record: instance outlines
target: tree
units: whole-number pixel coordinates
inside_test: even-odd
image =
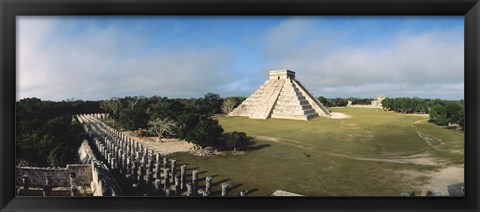
[[[222,100],[218,94],[211,93],[207,93],[204,97],[205,98],[199,99],[199,101],[197,103],[198,109],[199,107],[199,112],[203,114],[216,114],[220,112],[221,108]]]
[[[228,115],[235,107],[236,105],[236,101],[234,99],[230,98],[226,98],[223,102],[221,108],[222,112]]]
[[[448,122],[447,118],[447,114],[445,109],[442,105],[436,104],[432,106],[429,113],[430,115],[430,121],[442,126],[447,125]]]
[[[119,113],[121,108],[121,104],[118,98],[113,98],[111,99],[106,101],[102,101],[100,104],[100,107],[105,110],[105,112],[109,113],[112,118],[113,124],[114,127],[115,125],[115,119],[119,117]]]
[[[461,121],[463,114],[461,108],[462,107],[458,104],[453,102],[449,103],[445,106],[446,117],[448,122],[451,123],[458,123]]]
[[[228,149],[233,148],[234,153],[235,152],[237,151],[237,147],[242,146],[246,144],[248,140],[246,134],[247,133],[234,131],[234,132],[231,133],[227,135],[226,144],[226,146]]]
[[[198,123],[193,130],[188,133],[187,140],[202,147],[211,146],[216,146],[218,143],[220,137],[223,132],[223,128],[219,125],[218,121],[207,117],[201,116],[200,115],[200,119]]]
[[[320,96],[316,99],[318,99],[320,103],[321,103],[325,106],[327,107],[331,105],[328,104],[328,101],[325,97],[321,96]]]
[[[150,130],[150,132],[156,133],[159,138],[159,142],[167,133],[170,134],[174,134],[176,127],[177,129],[177,124],[176,122],[172,120],[167,118],[161,119],[162,118],[158,118],[156,119],[148,122],[148,124],[152,127],[148,130]]]

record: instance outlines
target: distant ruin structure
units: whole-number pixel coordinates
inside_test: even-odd
[[[295,72],[288,70],[273,70],[269,72],[269,79],[263,84],[249,97],[236,108],[227,115],[232,116],[243,116],[255,119],[277,118],[281,119],[308,120],[320,116],[330,117],[330,111],[311,94],[299,81],[295,79]]]
[[[346,107],[353,107],[370,108],[383,108],[382,103],[382,102],[385,98],[385,96],[379,95],[381,96],[377,96],[375,100],[371,101],[371,104],[369,105],[361,105],[363,104],[354,105],[351,100],[349,100]]]

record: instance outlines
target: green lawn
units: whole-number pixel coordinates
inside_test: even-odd
[[[242,189],[250,190],[252,196],[266,196],[279,189],[312,196],[351,195],[391,195],[396,196],[405,191],[420,191],[416,189],[427,182],[429,178],[424,176],[406,176],[398,173],[402,171],[420,173],[428,173],[450,165],[463,165],[464,136],[462,132],[447,129],[428,123],[428,117],[399,114],[378,109],[356,108],[333,108],[332,112],[340,112],[351,116],[351,119],[331,119],[322,117],[307,121],[282,120],[278,119],[257,120],[240,117],[230,117],[220,116],[216,117],[226,132],[242,131],[252,138],[250,145],[244,149],[245,154],[208,157],[200,157],[185,153],[177,153],[170,156],[182,163],[186,163],[190,169],[198,168],[201,177],[213,176],[214,194],[218,194],[221,182],[228,182],[233,188],[231,195],[237,196]],[[433,163],[424,163],[425,160],[415,161],[416,157],[426,157]]]

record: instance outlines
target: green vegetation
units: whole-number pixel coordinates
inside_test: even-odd
[[[429,114],[430,117],[429,121],[441,126],[445,126],[449,124],[458,124],[458,125],[462,131],[464,128],[464,100],[456,101],[452,101],[435,99],[433,100],[429,99],[411,98],[387,98],[382,101],[382,105],[384,109],[393,111],[401,113],[414,113]]]
[[[356,98],[352,97],[346,98],[326,98],[322,96],[320,96],[317,98],[324,106],[331,107],[343,107],[347,105],[348,103],[348,101],[352,101],[352,104],[370,104],[373,99],[371,98]]]
[[[147,129],[161,138],[164,137],[174,137],[188,141],[203,147],[210,146],[221,146],[219,139],[223,132],[222,128],[217,121],[210,117],[214,114],[220,113],[223,100],[218,94],[208,93],[203,98],[193,99],[170,99],[163,97],[154,96],[149,98],[143,97],[136,97],[113,98],[101,103],[102,108],[114,118],[118,122],[112,121],[112,126],[133,131],[142,131]]]
[[[227,182],[234,187],[232,194],[237,196],[241,189],[253,190],[252,195],[262,196],[270,194],[278,189],[314,196],[349,195],[391,195],[398,196],[400,192],[413,191],[419,194],[419,187],[427,183],[432,171],[437,171],[448,166],[463,166],[464,135],[462,131],[449,130],[428,122],[429,116],[400,114],[379,109],[355,108],[332,108],[333,112],[341,112],[353,117],[349,119],[338,119],[318,118],[308,121],[284,120],[275,119],[259,120],[237,117],[216,116],[226,133],[241,131],[253,138],[245,147],[237,149],[245,154],[228,154],[224,156],[200,157],[185,153],[177,153],[171,156],[183,163],[188,163],[188,167],[199,168],[202,172],[201,176],[214,176],[214,182]]]
[[[16,151],[17,155],[16,162],[18,165],[43,166],[64,166],[69,163],[78,163],[78,157],[77,151],[84,138],[83,129],[78,122],[72,122],[72,115],[80,113],[99,113],[99,103],[91,101],[72,100],[59,102],[45,101],[35,98],[20,99],[16,104]]]

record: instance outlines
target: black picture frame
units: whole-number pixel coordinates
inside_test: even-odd
[[[139,1],[129,0],[108,0],[104,1],[84,0],[61,1],[57,0],[0,0],[1,47],[0,60],[1,68],[0,117],[0,211],[7,211],[138,211],[210,211],[214,210],[285,211],[350,211],[354,210],[367,211],[373,210],[382,211],[388,210],[399,211],[479,211],[479,176],[480,169],[479,128],[479,114],[480,30],[480,0],[314,0],[281,0],[277,1],[255,0],[146,0]],[[15,68],[16,62],[16,16],[36,16],[39,15],[211,15],[461,15],[465,17],[465,177],[466,197],[445,198],[367,197],[306,197],[296,198],[290,197],[278,198],[263,197],[191,198],[118,197],[84,197],[80,198],[58,197],[16,197],[14,181],[15,169],[15,121],[16,79]]]

